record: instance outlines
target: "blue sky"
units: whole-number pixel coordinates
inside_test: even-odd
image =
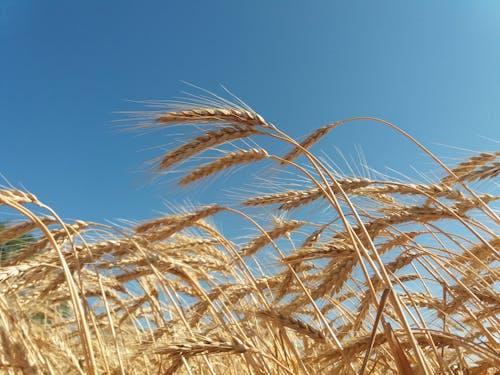
[[[121,218],[141,219],[153,216],[156,210],[163,210],[162,201],[180,202],[190,192],[173,188],[162,180],[152,183],[143,163],[159,153],[149,148],[173,142],[160,132],[139,137],[137,133],[118,131],[116,120],[123,118],[117,111],[140,110],[144,108],[127,100],[172,99],[188,88],[182,81],[188,81],[217,92],[220,84],[225,85],[265,117],[293,136],[299,136],[335,120],[353,116],[377,116],[395,123],[425,144],[439,156],[470,156],[469,152],[453,150],[440,144],[478,151],[497,150],[500,132],[500,3],[496,1],[284,1],[88,1],[84,2],[3,0],[0,4],[0,172],[15,186],[29,189],[66,218],[100,220]],[[370,165],[379,170],[389,167],[410,173],[411,168],[438,170],[415,147],[389,130],[373,124],[355,124],[336,130],[317,148],[333,153],[333,145],[347,154],[355,153],[354,145],[361,147]],[[206,190],[197,195],[199,203],[210,203],[214,190]]]

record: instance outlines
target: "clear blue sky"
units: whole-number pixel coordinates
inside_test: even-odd
[[[497,148],[500,134],[500,1],[268,1],[55,1],[1,0],[0,5],[0,172],[17,187],[24,186],[56,209],[63,217],[96,220],[122,218],[143,219],[162,209],[161,200],[175,201],[183,196],[163,183],[150,184],[142,163],[158,154],[146,148],[171,142],[158,134],[143,136],[116,130],[117,111],[142,109],[125,100],[172,99],[185,89],[182,79],[214,91],[223,83],[268,119],[292,135],[299,136],[334,120],[359,115],[377,116],[396,123],[441,156],[451,153],[442,144],[480,151],[490,151]],[[334,144],[349,153],[355,144],[362,148],[370,164],[378,169],[388,166],[407,171],[415,162],[425,160],[411,144],[379,126],[358,124],[337,130],[320,147],[328,152]],[[208,203],[211,198],[200,195],[200,203]],[[435,169],[431,162],[420,165]]]

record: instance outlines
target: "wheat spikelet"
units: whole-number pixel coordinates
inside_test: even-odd
[[[326,339],[325,335],[322,332],[308,324],[300,320],[284,314],[280,312],[276,311],[259,311],[255,314],[265,319],[270,319],[274,321],[279,325],[290,328],[295,331],[299,333],[309,337],[315,340],[323,343]]]
[[[265,150],[261,149],[253,149],[249,150],[240,150],[236,152],[229,153],[225,156],[218,159],[213,162],[201,166],[192,171],[183,178],[179,183],[179,185],[186,185],[203,178],[207,177],[225,169],[244,163],[250,163],[259,161],[269,156]]]
[[[29,222],[23,223],[8,227],[0,231],[0,243],[3,243],[21,236],[37,228],[36,224]],[[56,220],[52,217],[42,217],[40,219],[42,223],[46,225],[53,224]]]
[[[416,337],[419,342],[425,345],[428,345],[428,339],[427,335],[430,334],[433,340],[438,346],[465,347],[472,350],[483,357],[487,357],[489,364],[500,363],[497,356],[491,352],[491,350],[478,345],[475,347],[462,339],[458,336],[448,333],[442,333],[434,331],[426,332],[422,332],[416,331]],[[365,350],[368,345],[370,340],[370,336],[365,336],[353,340],[345,346],[344,350],[349,352],[349,357],[364,350]],[[332,349],[315,358],[316,361],[332,361],[339,360],[341,353],[341,351],[337,349]],[[374,346],[378,347],[384,344],[387,340],[385,333],[380,333],[376,335]],[[394,332],[404,346],[408,345],[402,332]]]
[[[500,156],[500,152],[493,153],[482,153],[478,155],[472,157],[456,166],[452,171],[455,174],[456,178],[451,175],[446,177],[441,180],[441,184],[445,185],[449,185],[455,183],[456,179],[461,180],[476,169],[494,160],[499,156]]]
[[[248,206],[257,206],[274,204],[278,203],[281,204],[279,208],[285,210],[290,210],[297,207],[311,203],[323,196],[323,191],[317,187],[312,189],[304,190],[298,190],[281,193],[266,195],[249,199],[243,202],[243,205]],[[372,180],[361,178],[345,178],[347,179],[338,180],[337,182],[345,192],[350,192],[371,184]],[[330,187],[334,193],[338,193],[338,187],[333,183]]]
[[[263,196],[251,198],[243,202],[243,205],[248,206],[260,206],[286,202],[296,197],[301,192],[293,191],[288,192],[265,195]]]
[[[304,222],[296,221],[291,221],[287,222],[281,221],[276,224],[274,228],[267,232],[263,235],[255,238],[253,240],[240,250],[240,256],[249,256],[254,254],[271,241],[281,237],[288,233],[293,231],[305,224]]]
[[[302,247],[298,249],[292,254],[283,258],[282,262],[290,264],[329,257],[339,259],[346,256],[352,256],[352,246],[343,239],[334,239],[315,247]]]
[[[484,165],[479,168],[478,169],[467,174],[460,178],[463,181],[472,182],[474,181],[487,179],[494,178],[500,175],[500,162],[494,162],[489,165]]]
[[[316,143],[332,129],[339,124],[338,123],[334,123],[318,129],[313,132],[308,136],[300,143],[300,147],[296,147],[282,158],[284,160],[280,163],[285,165],[286,161],[292,161],[296,159],[303,153],[303,149],[308,149]]]
[[[209,207],[178,218],[178,219],[169,226],[148,235],[147,237],[149,241],[160,241],[170,237],[176,233],[188,227],[192,226],[199,221],[207,217],[212,216],[220,212],[225,210],[225,207],[214,205]]]
[[[404,303],[408,305],[414,305],[434,309],[440,311],[444,311],[445,306],[441,302],[438,298],[432,296],[425,293],[412,293],[408,295],[402,295],[401,298]]]
[[[440,197],[444,197],[449,199],[458,200],[465,198],[464,194],[460,191],[450,189],[449,187],[435,184],[426,185],[424,184],[395,184],[386,182],[379,186],[370,186],[358,188],[353,193],[361,195],[372,193],[385,194],[419,195],[430,196],[437,198]]]
[[[200,337],[195,339],[191,338],[185,338],[177,343],[172,343],[164,345],[158,345],[153,349],[153,353],[156,354],[170,356],[176,356],[180,355],[187,356],[195,356],[203,354],[213,354],[228,353],[241,354],[251,349],[245,345],[239,340],[235,338],[233,342],[219,340],[206,337]]]
[[[158,166],[158,170],[164,170],[180,162],[198,154],[212,147],[236,140],[248,137],[259,133],[259,131],[253,127],[245,126],[236,126],[232,127],[226,127],[209,131],[193,140],[178,147],[164,155]]]
[[[265,127],[269,126],[267,122],[260,115],[241,108],[194,108],[189,110],[179,111],[174,111],[159,115],[156,117],[156,121],[163,124],[180,123],[199,123],[208,122],[227,123],[240,125],[257,126],[261,126]]]
[[[0,190],[0,204],[7,204],[11,201],[21,204],[33,203],[37,203],[38,199],[34,195],[30,193],[26,193],[19,190]]]
[[[201,209],[197,211],[183,215],[175,215],[167,216],[160,218],[148,221],[139,225],[135,229],[136,233],[142,234],[148,232],[153,232],[164,227],[187,226],[197,221],[220,212],[224,208],[216,205],[212,205]]]

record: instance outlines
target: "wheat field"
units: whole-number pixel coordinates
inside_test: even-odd
[[[413,138],[391,123],[375,118],[353,118],[334,122],[297,141],[241,102],[213,98],[177,104],[166,110],[136,113],[137,128],[167,131],[174,126],[192,137],[181,139],[153,162],[153,171],[174,177],[179,186],[206,184],[217,177],[256,171],[265,180],[254,194],[243,188],[228,204],[218,201],[178,210],[157,219],[120,226],[82,221],[66,222],[32,193],[10,188],[0,190],[0,204],[21,218],[0,231],[0,244],[30,233],[34,240],[2,259],[0,271],[0,374],[438,374],[496,374],[500,368],[499,345],[499,219],[493,205],[499,197],[479,190],[494,191],[498,184],[500,151],[481,153],[448,167]],[[371,178],[342,174],[314,152],[326,135],[361,120],[393,129],[428,156],[439,170],[439,177],[426,183],[411,183],[389,178]],[[235,221],[250,229],[245,235],[231,235],[222,230]],[[258,145],[274,143],[283,154]],[[281,176],[294,176],[290,184]]]

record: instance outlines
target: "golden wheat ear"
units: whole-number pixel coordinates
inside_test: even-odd
[[[164,155],[158,166],[159,170],[163,170],[192,157],[200,153],[216,146],[240,139],[246,138],[260,133],[257,128],[245,126],[237,126],[233,127],[226,127],[209,131],[187,143],[184,144],[178,147]]]
[[[179,183],[179,185],[187,185],[196,181],[207,177],[224,170],[238,165],[251,163],[260,161],[270,156],[268,154],[264,149],[252,149],[250,150],[241,150],[234,152],[227,153],[227,155],[207,164],[201,166],[188,173]]]
[[[193,109],[175,112],[174,111],[161,114],[156,117],[156,122],[163,124],[198,123],[208,123],[212,122],[217,123],[224,123],[247,126],[258,126],[267,127],[270,125],[258,114],[241,108],[237,109],[231,108],[193,108]]]

